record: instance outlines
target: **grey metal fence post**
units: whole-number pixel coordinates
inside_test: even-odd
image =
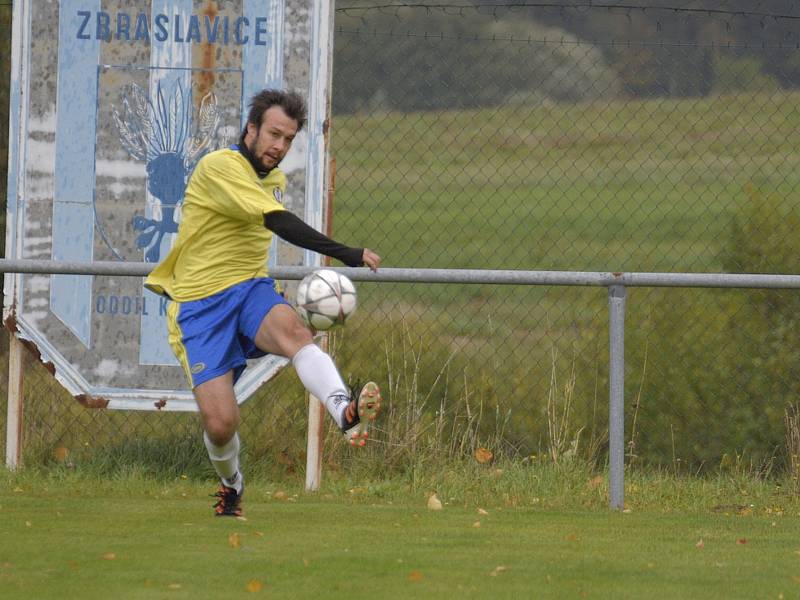
[[[624,505],[624,346],[624,327],[626,292],[626,287],[621,285],[614,285],[609,287],[609,303],[610,317],[609,321],[610,341],[610,387],[609,424],[609,493],[611,509],[622,509]]]

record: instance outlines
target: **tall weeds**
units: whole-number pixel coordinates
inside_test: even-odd
[[[497,403],[489,416],[485,389],[471,380],[467,366],[454,366],[460,352],[456,349],[451,351],[442,364],[432,370],[426,360],[425,342],[404,321],[398,329],[394,329],[384,343],[383,356],[386,380],[382,388],[383,411],[374,431],[368,450],[369,458],[385,472],[404,471],[426,464],[459,460],[469,457],[480,447],[491,448],[494,456],[515,456],[514,448],[505,439],[504,430],[511,416],[511,409],[503,410]],[[338,431],[329,429],[326,445],[328,461],[339,461],[347,451],[342,446]],[[331,351],[335,353],[340,343],[339,339],[331,343]]]

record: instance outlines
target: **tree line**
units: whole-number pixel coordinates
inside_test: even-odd
[[[512,102],[518,97],[576,102],[598,96],[651,97],[704,97],[719,89],[746,88],[767,82],[786,88],[800,87],[800,6],[790,0],[764,2],[749,0],[690,0],[677,4],[668,0],[640,0],[639,4],[604,2],[603,7],[575,8],[576,2],[555,2],[547,7],[526,7],[503,0],[473,0],[472,8],[414,7],[372,10],[337,3],[334,57],[334,110],[344,112],[381,108],[411,110],[468,107]],[[552,43],[524,49],[525,39]]]

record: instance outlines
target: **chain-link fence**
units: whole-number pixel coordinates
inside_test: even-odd
[[[337,230],[355,238],[369,231],[391,265],[522,269],[796,273],[798,99],[795,46],[754,47],[719,36],[720,21],[706,16],[647,31],[636,14],[626,27],[624,15],[606,15],[630,40],[586,41],[554,27],[546,28],[524,13],[482,15],[477,11],[427,10],[425,27],[408,28],[415,15],[396,8],[391,14],[351,10],[352,21],[338,29],[334,87],[334,153],[337,158]],[[627,333],[627,435],[630,458],[667,463],[717,464],[743,454],[761,465],[785,451],[785,412],[797,399],[796,292],[636,289],[629,294]],[[418,323],[437,340],[426,348],[425,362],[443,366],[455,352],[464,362],[467,385],[490,406],[513,411],[504,433],[517,448],[556,453],[603,442],[606,419],[607,362],[605,297],[596,290],[410,287],[387,289],[386,312]]]
[[[800,49],[787,38],[798,22],[788,15],[759,27],[757,10],[735,13],[729,1],[727,14],[630,10],[511,8],[505,6],[369,9],[337,8],[331,141],[336,170],[333,227],[336,239],[376,249],[386,266],[547,270],[799,273],[798,190],[800,183]],[[335,356],[346,378],[381,380],[389,406],[371,449],[390,464],[428,435],[439,452],[470,453],[480,444],[515,457],[546,453],[557,460],[576,453],[604,461],[608,423],[608,308],[604,288],[362,283],[357,317],[333,339]],[[793,463],[800,356],[800,297],[793,291],[661,289],[630,289],[626,325],[626,447],[628,463],[714,468],[744,461],[761,469]],[[27,362],[25,440],[43,458],[90,445],[110,454],[121,441],[142,440],[142,456],[153,439],[183,439],[200,453],[197,417],[182,415],[96,412],[79,407],[31,360]],[[302,462],[304,407],[294,374],[284,372],[244,407],[244,438],[252,452],[291,468]]]

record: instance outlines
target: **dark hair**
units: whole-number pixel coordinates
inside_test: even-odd
[[[260,128],[262,121],[264,112],[273,106],[280,106],[289,117],[298,122],[298,131],[304,127],[307,119],[307,111],[305,102],[301,95],[292,91],[288,91],[268,89],[264,89],[253,96],[250,102],[250,110],[248,116],[248,123],[252,123]]]

